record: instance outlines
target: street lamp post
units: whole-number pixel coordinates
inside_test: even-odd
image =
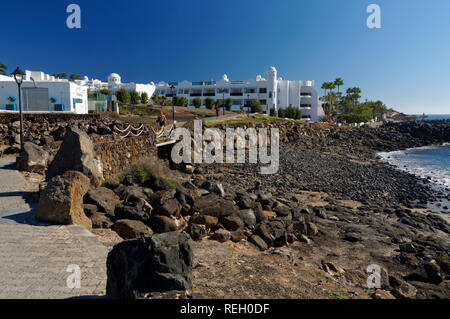
[[[20,127],[20,137],[21,151],[23,151],[24,140],[23,131],[23,116],[22,112],[21,93],[21,86],[23,82],[25,75],[25,74],[18,66],[15,71],[12,74],[18,86],[19,102],[19,107]]]
[[[225,97],[226,89],[220,89],[219,93],[222,93],[223,97],[222,105],[223,111],[223,115],[225,115]]]
[[[175,100],[174,89],[175,91],[175,86],[172,84],[170,87],[170,88],[172,95],[172,119],[174,126],[175,124],[175,105],[174,105]]]
[[[250,102],[249,104],[250,100],[250,94],[247,94],[247,113],[250,113]]]

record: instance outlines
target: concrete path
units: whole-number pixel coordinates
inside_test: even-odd
[[[36,195],[21,174],[15,170],[15,158],[0,158],[0,298],[97,298],[105,293],[106,285],[106,257],[109,250],[98,241],[97,237],[81,226],[58,226],[41,223],[34,218],[36,207]],[[77,289],[77,277],[80,284]]]

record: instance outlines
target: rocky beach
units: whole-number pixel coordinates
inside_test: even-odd
[[[40,174],[37,218],[47,222],[61,224],[77,223],[91,230],[111,251],[108,261],[108,285],[106,293],[109,297],[170,298],[181,295],[174,291],[187,290],[192,292],[180,297],[236,298],[449,298],[450,252],[448,207],[441,205],[438,211],[429,205],[449,200],[449,189],[436,190],[428,180],[398,170],[380,159],[376,153],[450,142],[450,121],[388,123],[375,128],[356,128],[268,119],[252,122],[252,117],[243,127],[279,128],[280,132],[280,170],[274,175],[261,175],[256,164],[215,164],[175,165],[159,151],[160,158],[146,157],[127,167],[102,153],[121,154],[114,147],[141,147],[156,138],[149,128],[142,137],[121,139],[120,133],[127,126],[116,119],[104,118],[86,119],[75,121],[44,120],[27,123],[26,148],[17,161],[20,168],[32,175]],[[9,122],[0,125],[1,149],[7,157],[18,151],[17,122]],[[367,287],[370,265],[381,268],[379,289]],[[101,166],[112,173],[116,165],[124,169],[113,178],[103,178]],[[150,257],[157,270],[131,264],[134,259],[145,265]],[[220,129],[241,125],[229,121],[215,125]],[[147,255],[148,247],[153,247],[158,257]],[[140,282],[138,278],[155,278],[150,282]],[[158,269],[164,269],[164,279],[157,275]],[[155,249],[162,242],[169,248]],[[166,265],[165,260],[173,260],[173,267]],[[131,286],[124,287],[124,275]],[[190,234],[176,237],[173,232]],[[130,159],[137,155],[130,151]]]

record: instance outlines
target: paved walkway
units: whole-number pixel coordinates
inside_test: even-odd
[[[31,191],[30,186],[19,172],[15,171],[15,158],[0,158],[0,298],[75,298],[79,297],[96,298],[105,293],[106,285],[106,258],[108,251],[91,232],[80,226],[58,226],[41,223],[34,218],[36,207],[35,199],[36,194]],[[77,266],[79,267],[80,288],[74,287],[76,280]],[[69,265],[76,265],[71,268],[67,272]]]

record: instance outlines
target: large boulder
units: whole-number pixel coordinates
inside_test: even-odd
[[[145,298],[146,294],[150,294],[156,292],[164,292],[178,290],[183,291],[192,289],[192,264],[193,260],[192,245],[192,241],[188,235],[176,232],[170,232],[170,233],[158,234],[150,238],[144,238],[133,240],[125,241],[116,245],[108,255],[107,262],[107,282],[106,293],[108,298],[125,299]]]
[[[236,212],[239,213],[239,209],[234,203],[233,201],[224,199],[215,194],[212,193],[195,199],[195,201],[192,206],[192,212],[198,212],[202,215],[206,215],[218,217],[223,217],[231,215]]]
[[[233,212],[233,214],[219,218],[220,223],[228,230],[233,231],[244,228],[244,222],[242,218],[242,213],[239,211],[235,212]]]
[[[174,219],[161,215],[154,215],[156,216],[151,216],[148,222],[148,225],[153,229],[155,233],[161,233],[170,232],[178,230],[178,227]]]
[[[161,199],[158,205],[155,209],[154,214],[157,215],[161,215],[170,217],[171,216],[176,216],[180,213],[181,209],[181,206],[179,202],[176,198],[171,198],[173,199]]]
[[[149,227],[140,221],[123,219],[117,221],[111,228],[120,236],[125,239],[133,239],[143,237],[150,237],[153,235],[153,231]]]
[[[88,178],[80,172],[74,171],[68,171],[61,175],[56,176],[51,179],[41,193],[36,216],[40,220],[56,224],[78,224],[88,228],[92,227],[91,220],[85,215],[83,207],[83,197],[88,190],[90,182]]]
[[[280,247],[286,245],[287,241],[287,232],[285,226],[283,222],[278,220],[272,220],[267,222],[262,222],[256,225],[255,229],[253,234],[257,235],[264,240],[269,247],[273,246],[274,247]]]
[[[89,217],[91,220],[92,224],[92,228],[101,228],[106,229],[110,228],[113,224],[112,222],[105,214],[96,212],[89,216]],[[86,213],[86,208],[85,211]]]
[[[119,197],[111,190],[105,187],[100,187],[96,188],[90,188],[84,198],[84,204],[92,204],[97,205],[98,211],[102,211],[113,216],[116,204],[119,202]]]
[[[90,178],[91,182],[94,186],[99,186],[100,182],[103,178],[103,166],[96,153],[92,142],[88,135],[83,131],[74,126],[70,126],[67,130],[65,137],[58,151],[50,165],[47,171],[47,181],[55,176],[60,175],[69,170],[82,172],[82,173]]]
[[[138,220],[142,222],[147,224],[151,215],[152,208],[150,204],[145,200],[134,195],[129,195],[123,203],[116,205],[114,213],[116,218],[121,219],[127,219]]]
[[[34,172],[43,174],[47,166],[49,158],[49,154],[37,145],[31,142],[25,142],[24,144],[23,151],[21,152],[19,157],[17,157],[16,162],[18,169],[25,170],[30,172]]]

